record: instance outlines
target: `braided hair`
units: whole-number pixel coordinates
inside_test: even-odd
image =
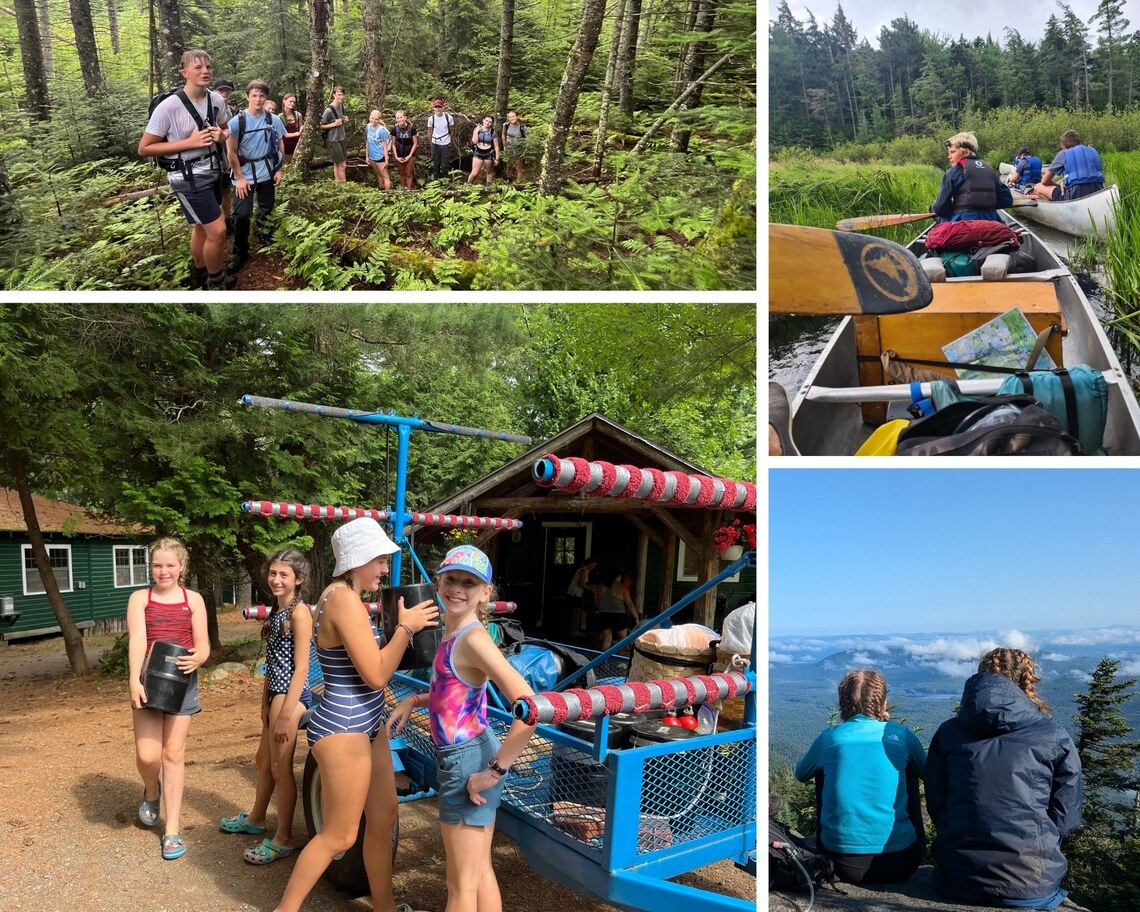
[[[1030,655],[1018,649],[1003,647],[999,647],[985,654],[979,662],[978,672],[993,672],[1003,675],[1011,680],[1021,688],[1042,713],[1051,716],[1053,711],[1036,693],[1035,686],[1041,679]]]
[[[268,589],[268,572],[273,563],[283,563],[294,571],[296,583],[292,600],[287,606],[280,605],[275,598],[273,606],[262,630],[262,637],[267,636],[270,620],[279,609],[287,612],[283,627],[286,635],[291,635],[291,618],[293,611],[303,600],[302,593],[306,587],[310,578],[310,564],[302,552],[293,548],[285,548],[274,552],[266,561],[263,567],[263,581]]]
[[[845,675],[838,687],[840,718],[844,721],[861,714],[876,719],[883,719],[887,695],[887,684],[883,674],[869,669],[856,669]]]

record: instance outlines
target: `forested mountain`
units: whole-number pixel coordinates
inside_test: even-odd
[[[1005,28],[1001,36],[953,37],[921,29],[904,14],[874,36],[858,35],[839,2],[830,21],[821,23],[811,14],[802,22],[781,1],[776,19],[769,22],[769,88],[771,144],[827,148],[845,140],[885,140],[908,133],[924,133],[933,122],[956,123],[963,114],[982,114],[1000,106],[1049,107],[1094,111],[1126,108],[1140,99],[1140,31],[1131,31],[1122,0],[1102,0],[1090,24],[1083,22],[1066,3],[1034,7],[1030,14],[1047,18],[1041,42],[1026,41],[1016,29]],[[948,28],[953,29],[954,16],[947,16]]]

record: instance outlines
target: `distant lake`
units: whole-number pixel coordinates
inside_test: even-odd
[[[905,694],[900,698],[899,702],[903,702],[907,700],[917,700],[921,701],[938,700],[956,700],[960,698],[961,694],[959,691],[954,693],[936,694]]]

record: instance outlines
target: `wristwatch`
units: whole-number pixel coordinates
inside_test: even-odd
[[[492,758],[488,764],[488,769],[500,778],[506,775],[509,769],[509,767],[504,768],[498,763],[496,758]]]

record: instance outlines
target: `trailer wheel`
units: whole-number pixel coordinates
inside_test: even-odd
[[[325,872],[324,879],[353,896],[367,895],[370,891],[368,878],[363,857],[364,821],[363,816],[355,845],[348,849],[340,859],[334,859]],[[305,820],[310,838],[320,832],[323,826],[323,811],[321,803],[321,782],[320,771],[314,755],[310,752],[307,757],[302,778],[302,802]],[[399,816],[392,831],[392,857],[394,865],[399,839]]]

